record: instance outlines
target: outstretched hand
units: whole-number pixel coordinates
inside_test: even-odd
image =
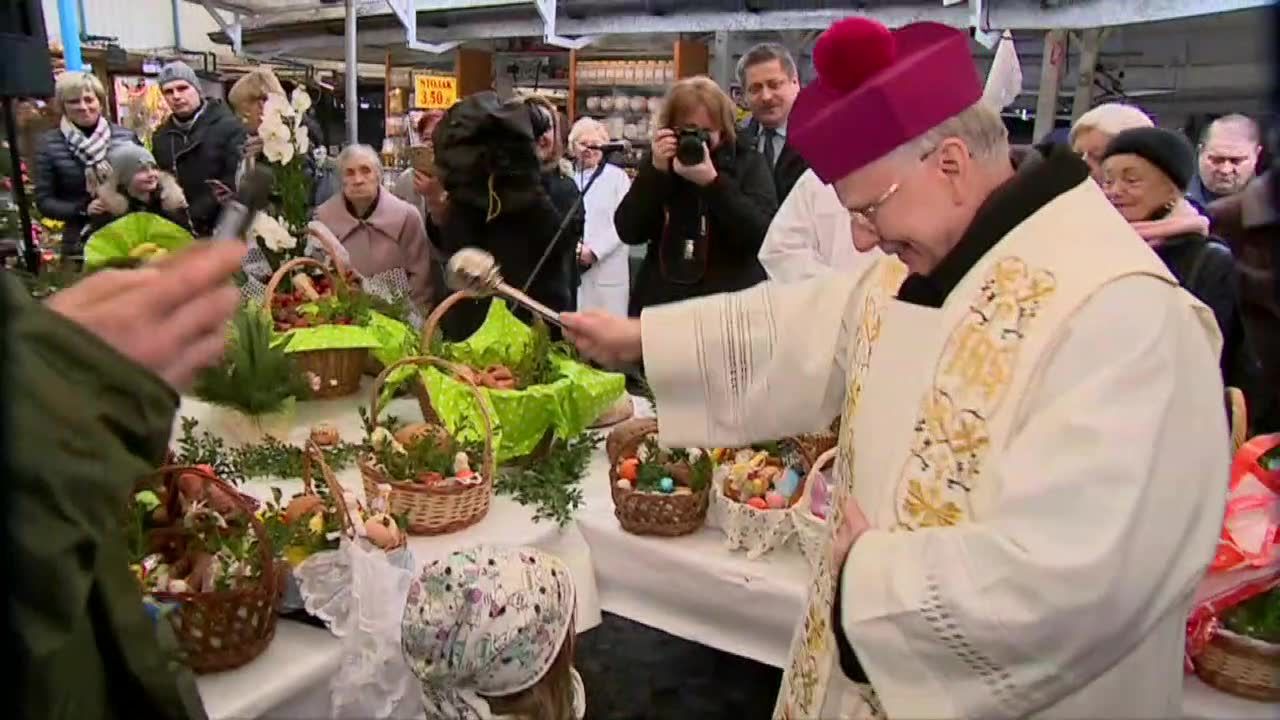
[[[641,320],[634,318],[624,318],[597,310],[590,310],[578,313],[561,313],[560,317],[566,338],[571,341],[584,356],[608,367],[616,368],[639,361],[642,357]]]
[[[241,299],[238,289],[228,281],[239,268],[247,246],[240,242],[212,240],[176,254],[171,258],[134,270],[103,270],[50,297],[45,305],[105,341],[127,358],[155,373],[179,391],[188,387],[200,370],[215,363],[222,356],[226,339],[226,325]]]

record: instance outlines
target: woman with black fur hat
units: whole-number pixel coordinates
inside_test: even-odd
[[[1180,134],[1159,127],[1129,129],[1118,134],[1107,145],[1102,164],[1102,186],[1112,204],[1157,254],[1184,288],[1207,305],[1213,312],[1223,336],[1221,364],[1225,384],[1242,390],[1251,401],[1260,396],[1254,391],[1259,373],[1256,358],[1247,340],[1240,313],[1239,281],[1234,259],[1226,245],[1209,234],[1209,220],[1197,213],[1180,213],[1186,189],[1196,170],[1195,154],[1189,142]]]

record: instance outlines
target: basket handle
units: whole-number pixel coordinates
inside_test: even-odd
[[[356,536],[355,530],[351,523],[349,512],[344,495],[344,490],[336,478],[332,470],[325,459],[323,451],[315,442],[309,439],[303,450],[303,476],[305,492],[312,492],[311,488],[312,466],[318,467],[320,476],[324,482],[338,512],[343,534],[353,540]]]
[[[633,418],[617,425],[611,432],[606,442],[606,453],[612,465],[616,465],[621,458],[630,454],[634,454],[647,437],[658,432],[658,421],[653,418]]]
[[[338,274],[345,278],[350,271],[350,267],[342,260],[343,254],[340,248],[340,242],[332,231],[325,225],[318,221],[313,221],[307,224],[308,235],[315,238],[332,261]]]
[[[807,508],[811,497],[812,489],[815,485],[817,480],[817,475],[820,474],[823,468],[833,463],[839,451],[839,447],[835,446],[825,451],[816,458],[812,466],[804,479],[804,486],[802,489],[800,501],[796,505],[803,505]]]
[[[311,258],[300,257],[282,263],[270,279],[265,290],[263,303],[268,315],[271,315],[276,292],[280,284],[289,271],[301,267],[314,267],[320,269],[326,276],[334,287],[339,282],[324,264]],[[345,284],[345,279],[341,280]]]
[[[444,314],[461,302],[470,299],[477,299],[477,296],[465,291],[455,291],[434,308],[424,323],[421,348],[424,353],[429,353],[434,338]]]
[[[378,427],[378,414],[381,409],[379,400],[383,385],[389,376],[397,369],[404,366],[435,367],[450,374],[467,386],[473,395],[480,410],[484,426],[483,478],[490,482],[494,481],[495,464],[493,442],[493,424],[483,396],[476,384],[462,371],[463,366],[432,356],[417,356],[402,359],[386,367],[376,378],[371,388],[369,418],[374,427]],[[424,391],[430,396],[424,385]]]
[[[221,490],[230,497],[237,507],[248,519],[250,527],[258,538],[258,550],[261,564],[262,582],[269,596],[275,597],[278,581],[274,560],[274,552],[265,527],[255,514],[255,509],[248,498],[222,479],[201,468],[188,465],[166,465],[156,469],[152,476],[160,476],[164,484],[169,487],[171,497],[177,496],[176,479],[182,475],[191,474],[201,478],[206,485],[211,485]]]

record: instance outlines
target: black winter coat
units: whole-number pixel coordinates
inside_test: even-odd
[[[487,223],[485,210],[451,202],[443,226],[435,227],[428,221],[428,233],[440,257],[445,261],[463,247],[477,247],[493,254],[506,282],[513,287],[522,288],[559,227],[563,217],[552,200],[539,191],[534,202],[520,211],[503,212]],[[569,272],[576,253],[576,243],[563,237],[528,290],[531,297],[556,311],[572,310],[576,295]],[[490,299],[462,301],[445,315],[441,322],[441,332],[447,341],[465,340],[482,324],[490,303]],[[511,308],[524,322],[532,322],[531,313],[517,307]]]
[[[168,118],[153,134],[152,147],[159,168],[175,176],[188,201],[191,220],[197,236],[208,236],[216,225],[220,207],[207,181],[218,180],[233,190],[246,136],[245,127],[226,104],[218,100],[206,100],[206,106],[190,130],[184,131],[178,127],[173,117]]]
[[[808,169],[808,164],[790,144],[785,142],[772,170],[779,207],[787,197],[798,180]],[[744,130],[749,146],[757,150],[760,146],[760,137],[761,129],[759,123],[752,119]]]
[[[72,151],[60,129],[54,128],[41,135],[35,158],[35,196],[37,207],[43,216],[65,222],[62,237],[64,255],[80,253],[85,238],[84,231],[90,220],[87,210],[92,198],[87,188],[85,166]],[[134,132],[111,123],[112,144],[127,142],[141,144]]]
[[[565,267],[558,269],[557,274],[567,279],[569,290],[569,303],[566,310],[576,310],[577,289],[580,284],[581,274],[578,262],[578,248],[583,238],[585,223],[585,210],[579,202],[581,194],[573,180],[557,170],[544,173],[542,177],[544,189],[556,210],[562,223],[571,211],[574,215],[567,223],[554,251],[555,259],[564,263]],[[566,245],[571,251],[564,250]],[[550,257],[547,262],[553,262]]]
[[[746,289],[766,279],[766,274],[758,259],[759,250],[777,207],[774,179],[763,157],[742,138],[735,144],[724,144],[712,152],[712,161],[718,172],[717,180],[702,188],[671,172],[661,172],[653,166],[650,154],[645,156],[632,186],[615,213],[615,224],[621,240],[628,245],[648,244],[648,251],[632,289],[628,314],[638,316],[643,308],[702,296]],[[706,234],[701,232],[705,216]]]
[[[1223,337],[1223,345],[1220,364],[1225,385],[1238,388],[1244,393],[1252,411],[1255,407],[1260,410],[1264,395],[1261,391],[1261,368],[1255,351],[1247,336],[1240,308],[1240,285],[1235,260],[1230,250],[1216,238],[1207,238],[1195,233],[1168,238],[1154,250],[1183,287],[1212,310]]]

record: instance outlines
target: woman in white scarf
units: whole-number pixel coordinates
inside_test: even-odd
[[[112,146],[123,143],[140,144],[132,131],[109,123],[101,112],[107,96],[101,83],[92,73],[66,72],[57,79],[53,104],[61,116],[60,126],[43,134],[37,150],[35,171],[37,207],[44,216],[66,222],[63,233],[63,257],[78,255],[83,243],[83,230],[90,225],[90,219],[108,215],[106,207],[96,198],[97,190],[112,177],[107,155]]]

